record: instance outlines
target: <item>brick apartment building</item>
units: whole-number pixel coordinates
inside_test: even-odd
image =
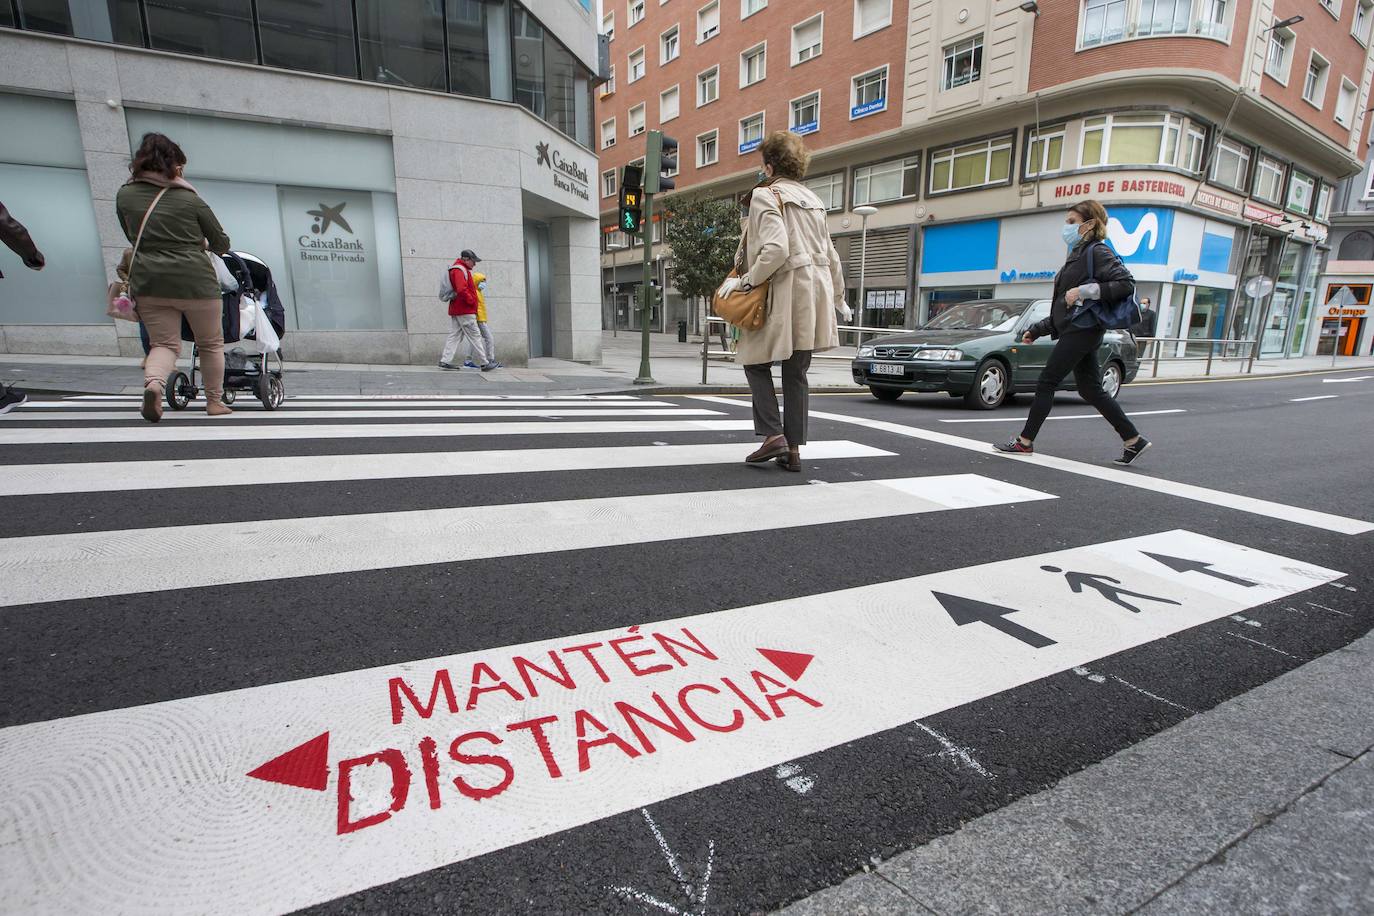
[[[624,327],[637,320],[628,306],[643,252],[613,230],[617,169],[643,155],[642,129],[661,128],[682,142],[679,190],[736,196],[753,185],[758,137],[780,127],[804,134],[814,154],[809,181],[827,203],[852,300],[858,303],[859,219],[851,210],[862,203],[879,207],[868,232],[865,323],[897,327],[922,322],[952,302],[984,296],[1045,296],[1064,254],[1057,227],[1066,203],[1092,195],[1110,207],[1112,241],[1160,310],[1160,336],[1254,339],[1266,357],[1316,352],[1321,334],[1317,281],[1327,259],[1330,212],[1338,183],[1364,168],[1373,0],[755,0],[605,0],[602,31],[609,34],[614,77],[597,98],[604,288]],[[667,328],[691,310],[671,293],[671,255],[660,266],[671,295],[653,324]],[[1253,302],[1241,288],[1257,274],[1276,280],[1274,292]]]

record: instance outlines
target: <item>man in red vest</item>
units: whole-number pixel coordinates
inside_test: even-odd
[[[460,368],[452,363],[461,346],[466,354],[475,354],[482,362],[481,371],[489,371],[498,367],[495,362],[485,359],[485,349],[480,333],[477,317],[479,302],[472,270],[480,260],[473,251],[465,249],[447,272],[446,289],[441,289],[441,298],[449,302],[448,312],[451,328],[438,367],[449,371]]]

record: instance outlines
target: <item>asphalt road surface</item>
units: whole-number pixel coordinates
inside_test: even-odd
[[[1074,395],[1062,395],[1032,458],[998,456],[986,444],[1015,434],[1029,398],[990,413],[967,412],[945,396],[816,396],[803,474],[739,463],[755,443],[746,399],[709,397],[431,400],[297,399],[268,414],[250,402],[224,421],[187,411],[148,428],[128,398],[33,403],[1,420],[0,684],[0,898],[9,912],[472,912],[741,913],[773,910],[944,833],[1358,638],[1373,626],[1374,493],[1369,484],[1374,379],[1338,373],[1251,381],[1127,386],[1120,399],[1155,445],[1131,470],[1111,466],[1120,444]]]

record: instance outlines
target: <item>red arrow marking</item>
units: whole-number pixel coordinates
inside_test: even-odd
[[[794,681],[801,677],[813,659],[815,655],[787,651],[758,648],[757,651]]]
[[[320,791],[327,789],[329,769],[328,764],[328,753],[329,731],[318,736],[270,760],[247,774],[251,777],[290,786]]]

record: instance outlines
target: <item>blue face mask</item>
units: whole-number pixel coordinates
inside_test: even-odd
[[[1066,246],[1072,248],[1078,243],[1081,237],[1079,231],[1081,224],[1075,224],[1065,223],[1061,228],[1061,236]]]

